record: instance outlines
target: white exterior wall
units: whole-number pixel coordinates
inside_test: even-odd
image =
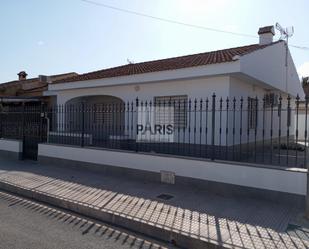
[[[286,69],[285,65],[286,55],[286,48],[284,42],[280,42],[275,44],[240,57],[240,69],[242,73],[252,77],[264,83],[269,85],[264,87],[270,89],[275,88],[291,95],[295,97],[298,93],[302,97],[304,97],[304,93],[292,58],[290,53],[288,50],[288,72],[287,74],[288,86],[286,89]]]
[[[251,97],[257,97],[261,100],[266,92],[264,88],[256,84],[252,81],[246,80],[235,77],[231,76],[233,77],[230,77],[230,86],[229,93],[230,97],[235,97],[238,101],[241,97],[246,98],[250,96]]]
[[[138,97],[140,101],[153,100],[154,97],[159,96],[163,96],[186,95],[193,100],[195,98],[199,99],[209,97],[215,92],[219,96],[228,96],[229,92],[229,76],[218,76],[216,77],[207,77],[195,79],[156,82],[139,84],[141,83],[132,84],[109,86],[104,86],[92,88],[87,88],[67,90],[62,90],[57,93],[57,104],[64,104],[68,101],[74,98],[84,96],[109,95],[117,97],[126,102],[133,101]],[[138,86],[139,90],[136,90]]]
[[[232,132],[229,133],[229,145],[235,144],[246,143],[248,142],[247,136],[248,124],[248,97],[254,98],[257,97],[259,101],[260,110],[262,105],[262,100],[265,93],[265,89],[260,86],[255,84],[252,82],[241,79],[234,77],[230,77],[230,94],[231,98],[235,97],[237,101],[236,104],[235,120],[235,124],[233,124],[234,120],[233,113],[234,112],[230,111],[229,116],[229,129],[231,132],[234,125],[236,128],[234,138]],[[249,142],[255,141],[254,129],[249,129]],[[240,112],[240,99],[243,98],[242,115]],[[258,131],[257,137],[257,141],[262,140],[262,135]],[[261,121],[261,117],[258,117],[258,126],[261,126],[262,122]],[[242,128],[242,136],[240,136],[240,128]],[[261,114],[261,111],[258,112]]]
[[[126,152],[103,150],[99,150],[87,148],[82,148],[44,144],[39,144],[39,156],[43,156],[62,159],[98,164],[122,167],[126,168],[142,170],[159,173],[161,170],[173,172],[178,176],[189,177],[197,179],[213,181],[263,189],[302,195],[306,195],[306,170],[288,170],[265,168],[225,163],[221,163],[208,161],[193,160],[173,157],[167,157]]]
[[[294,124],[295,126],[295,131],[297,128],[298,132],[298,139],[300,142],[304,142],[306,140],[307,144],[308,143],[309,123],[309,112],[307,109],[307,114],[306,116],[306,111],[304,107],[301,107],[299,111],[298,116],[296,115]],[[307,137],[305,136],[306,132],[307,130]],[[307,124],[307,128],[306,126]]]
[[[255,82],[247,79],[233,76],[218,76],[216,77],[207,77],[195,79],[159,82],[154,83],[134,84],[101,87],[65,90],[59,91],[57,98],[58,104],[64,104],[76,98],[84,96],[92,96],[105,95],[118,97],[126,103],[130,102],[135,104],[135,99],[138,97],[140,101],[153,101],[155,96],[163,96],[186,95],[192,100],[191,111],[187,116],[188,125],[186,129],[175,130],[173,142],[183,142],[207,144],[211,144],[212,112],[211,114],[212,100],[212,94],[216,92],[216,102],[215,145],[236,145],[240,143],[240,97],[244,98],[243,107],[241,143],[247,143],[247,97],[258,97],[259,101],[259,110],[257,136],[255,139],[254,129],[249,129],[249,142],[260,141],[263,139],[262,133],[263,123],[262,100],[267,90]],[[209,101],[208,121],[206,125],[206,115],[203,111],[202,120],[202,133],[199,133],[200,116],[198,111],[199,109],[199,100],[203,99],[204,102],[203,109],[205,108],[205,101],[207,97]],[[270,132],[271,128],[270,117],[271,119],[270,107],[266,110],[264,126],[265,131],[264,140],[270,139]],[[279,120],[277,108],[273,109],[273,138],[278,137]],[[233,123],[232,101],[235,96],[237,100],[235,119],[235,133],[234,138],[232,133]],[[282,111],[281,122],[282,127],[281,136],[286,136],[286,111]],[[226,101],[228,96],[229,100],[228,138],[225,133],[227,122]],[[221,116],[219,114],[219,101],[222,96],[223,100],[223,110]],[[194,117],[194,99],[198,99],[196,117]],[[294,135],[294,121],[290,129],[290,135]],[[135,124],[133,132],[127,132],[127,135],[135,136]],[[286,99],[287,95],[282,93],[283,103],[286,103]],[[63,112],[58,120],[65,119]],[[187,131],[190,123],[191,132]],[[205,129],[206,126],[208,127],[207,135]],[[197,132],[192,132],[195,127]],[[221,127],[221,135],[218,133]]]
[[[278,106],[275,106],[272,111],[270,107],[265,109],[265,113],[263,118],[263,99],[268,90],[250,81],[248,81],[234,77],[230,77],[230,97],[236,97],[237,101],[235,117],[235,126],[236,128],[234,141],[236,145],[240,143],[240,127],[242,127],[241,143],[248,143],[248,138],[247,134],[248,128],[248,103],[247,98],[250,97],[254,98],[258,97],[258,102],[257,133],[255,139],[255,129],[249,129],[249,142],[267,140],[279,138],[279,127],[281,130],[282,143],[284,137],[287,136],[287,99],[288,95],[277,90],[270,91],[282,96],[282,101],[281,116],[278,115]],[[291,98],[291,125],[289,128],[289,135],[292,136],[295,134],[295,124],[293,121],[295,118],[295,98]],[[233,126],[233,113],[230,111],[229,120],[229,131]],[[240,118],[240,98],[243,97],[243,109],[242,118]],[[233,136],[230,132],[229,137],[229,141],[233,143]],[[263,139],[263,127],[265,131]],[[271,137],[271,130],[273,130],[273,133]],[[242,120],[242,126],[240,121],[240,120]]]
[[[113,96],[121,99],[126,103],[133,103],[135,106],[135,101],[138,96],[139,101],[153,101],[154,97],[161,96],[187,95],[189,100],[191,98],[191,112],[188,112],[187,117],[187,126],[185,131],[181,128],[180,130],[176,129],[174,136],[174,142],[178,142],[195,143],[210,144],[211,142],[211,116],[212,96],[214,92],[217,97],[216,105],[218,108],[220,96],[225,100],[229,95],[229,89],[230,81],[228,76],[218,76],[216,77],[207,77],[195,79],[159,82],[154,83],[134,84],[88,88],[60,91],[57,95],[57,103],[62,105],[76,98],[84,96],[94,96],[103,95]],[[199,129],[199,111],[194,119],[194,100],[197,99],[197,111],[199,109],[199,101],[203,99],[203,111],[205,108],[205,101],[207,97],[209,100],[208,127],[207,139],[205,130],[206,124],[205,122],[206,118],[205,110],[203,113],[203,129],[202,134],[193,132],[195,122],[195,128]],[[135,122],[134,124],[133,132],[127,132],[126,135],[135,136]],[[65,119],[64,113],[61,113],[61,117],[57,118],[60,122]],[[215,136],[215,144],[220,144],[219,136]],[[221,139],[225,141],[225,134],[222,134]],[[191,130],[189,133],[188,129],[190,125]],[[219,116],[217,116],[217,122],[219,122]],[[138,91],[136,90],[138,86]]]

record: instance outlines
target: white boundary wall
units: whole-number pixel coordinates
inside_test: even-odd
[[[178,176],[238,185],[295,194],[302,195],[306,195],[306,170],[298,169],[278,169],[234,164],[191,159],[176,157],[152,155],[139,153],[106,150],[90,148],[84,148],[45,144],[39,144],[39,156],[70,160],[96,164],[115,166],[133,169],[144,170],[152,172],[160,173],[161,170],[173,172]]]
[[[10,152],[21,153],[22,151],[22,141],[17,140],[1,139],[0,140],[0,151],[6,151]]]

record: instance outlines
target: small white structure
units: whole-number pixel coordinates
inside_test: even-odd
[[[125,103],[134,101],[137,97],[142,101],[153,101],[157,98],[166,98],[203,99],[210,98],[215,92],[217,105],[220,97],[231,100],[235,97],[238,101],[243,96],[245,100],[244,105],[249,97],[261,100],[267,95],[277,96],[281,95],[284,100],[289,94],[293,100],[299,93],[302,98],[303,92],[292,57],[284,41],[273,42],[274,30],[273,26],[268,26],[259,29],[259,43],[251,45],[198,54],[141,63],[132,63],[123,66],[101,70],[80,75],[50,84],[44,95],[49,96],[56,96],[58,105],[65,105],[69,103],[77,103],[83,99],[90,103]],[[262,127],[262,122],[255,121],[255,129],[259,130],[257,134],[257,140],[261,139],[262,129],[270,130],[270,126],[278,126],[277,120],[270,124],[268,116],[272,115],[268,110],[266,116],[266,127]],[[236,134],[233,139],[230,132],[227,140],[224,134],[220,137],[216,136],[215,143],[221,145],[221,140],[231,144],[239,143],[239,128],[236,128]],[[229,119],[225,116],[221,119],[222,124],[230,125],[232,121],[232,115]],[[235,121],[236,127],[240,127],[239,112]],[[287,123],[287,115],[283,115],[280,119],[283,123]],[[250,134],[248,140],[253,141],[256,137]],[[265,117],[258,115],[254,120],[261,120]],[[243,123],[250,118],[247,116],[242,116]],[[246,134],[243,134],[243,139],[247,140]],[[291,126],[291,136],[294,130]],[[271,134],[265,134],[267,139]],[[290,122],[292,126],[295,122]]]

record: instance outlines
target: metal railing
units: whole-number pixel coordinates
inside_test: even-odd
[[[119,102],[99,104],[88,104],[84,102],[70,105],[60,105],[47,108],[3,107],[0,113],[0,135],[4,138],[21,138],[25,133],[34,132],[39,127],[29,127],[30,121],[39,117],[33,113],[39,113],[42,121],[47,127],[45,136],[47,142],[80,146],[90,146],[141,152],[171,154],[173,155],[251,163],[303,168],[307,167],[308,127],[308,98],[302,101],[299,97],[293,98],[289,97],[273,96],[260,99],[256,97],[240,98],[221,98],[214,94],[208,99],[189,99],[185,97],[179,98],[144,100],[139,99],[129,102]]]

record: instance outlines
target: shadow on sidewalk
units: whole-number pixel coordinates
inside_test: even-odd
[[[30,161],[10,161],[0,158],[0,179],[2,174],[24,172],[47,177],[52,181],[62,180],[69,184],[73,183],[106,191],[112,192],[112,198],[105,204],[104,208],[115,210],[120,213],[130,206],[130,212],[143,218],[148,217],[153,223],[157,224],[162,217],[158,217],[153,213],[147,212],[155,205],[154,209],[161,208],[161,212],[165,218],[164,224],[167,226],[175,226],[180,230],[190,228],[188,232],[197,233],[204,237],[219,241],[220,243],[225,242],[232,245],[245,246],[249,243],[270,243],[275,246],[280,243],[287,244],[278,234],[285,232],[291,220],[301,211],[291,206],[249,198],[230,198],[213,194],[205,190],[187,186],[169,185],[146,181],[140,181],[129,179],[123,176],[116,177],[86,170],[77,170],[62,168],[57,166],[43,165]],[[95,195],[95,190],[87,190],[79,193],[87,199],[90,194]],[[168,200],[158,199],[159,194],[167,194],[173,197]],[[177,223],[177,217],[190,220],[190,224]],[[171,225],[166,216],[172,212],[176,213]],[[244,236],[250,241],[238,240],[237,242],[232,240],[237,235],[240,239]],[[194,223],[199,223],[198,231],[191,231],[194,227]],[[304,238],[295,238],[300,241]]]
[[[131,233],[118,227],[114,227],[92,219],[84,217],[80,215],[68,211],[38,203],[25,198],[22,198],[0,191],[0,199],[6,202],[9,207],[17,206],[25,209],[35,213],[53,221],[64,224],[67,228],[71,228],[78,231],[81,236],[89,235],[99,237],[103,239],[102,243],[106,240],[113,241],[116,249],[121,245],[126,245],[131,248],[146,249],[165,249],[167,248],[150,239],[146,239],[142,236]],[[169,246],[169,248],[177,248],[175,247]]]

